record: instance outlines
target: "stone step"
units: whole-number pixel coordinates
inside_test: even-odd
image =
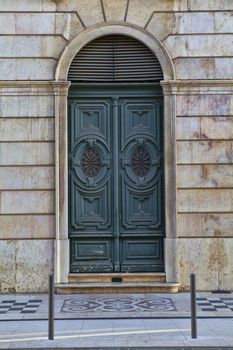
[[[61,294],[84,294],[82,293],[91,294],[103,294],[128,293],[174,293],[178,292],[179,283],[154,282],[110,282],[112,283],[104,282],[105,283],[97,282],[88,282],[84,283],[78,283],[56,284],[55,287],[56,293]]]
[[[164,282],[166,281],[166,277],[165,273],[78,273],[71,273],[73,274],[69,274],[69,283],[78,283],[95,282],[99,283],[124,282]]]

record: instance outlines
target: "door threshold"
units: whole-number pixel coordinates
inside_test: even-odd
[[[58,284],[55,287],[56,293],[61,294],[118,294],[155,293],[174,293],[178,292],[179,283],[155,282],[148,282],[142,281],[144,282],[126,282],[118,283],[110,282],[112,283],[102,282],[95,282]]]
[[[69,283],[105,283],[120,282],[124,283],[135,282],[165,282],[166,280],[166,275],[164,272],[160,272],[146,273],[142,272],[144,273],[70,273],[68,279]]]

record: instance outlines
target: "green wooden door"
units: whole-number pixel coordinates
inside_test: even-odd
[[[69,100],[69,227],[71,266],[71,272],[132,272],[163,271],[163,249],[164,227],[163,192],[162,116],[162,98],[152,89],[140,91],[139,87],[128,91],[122,88],[114,89],[108,88],[92,92],[86,88],[82,90],[72,89]]]

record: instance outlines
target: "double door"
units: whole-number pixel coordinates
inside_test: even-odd
[[[163,192],[163,160],[162,137],[162,98],[156,92],[136,89],[128,92],[123,89],[105,88],[97,91],[72,89],[69,100],[69,213],[70,265],[71,272],[140,272],[163,271],[163,249],[164,227]]]

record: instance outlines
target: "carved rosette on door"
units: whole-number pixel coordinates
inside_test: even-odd
[[[125,203],[128,208],[133,210],[133,212],[124,210],[122,211],[126,214],[123,218],[122,224],[126,229],[131,227],[136,228],[140,226],[149,228],[154,227],[158,227],[161,223],[161,217],[160,212],[153,210],[153,201],[151,197],[156,190],[159,182],[160,169],[161,165],[159,152],[151,141],[146,138],[142,138],[140,139],[134,139],[126,145],[124,152],[125,157],[122,159],[123,177],[123,183],[124,183],[122,192],[124,196],[125,200],[122,201],[123,205]],[[134,204],[128,203],[128,199],[135,202]]]
[[[108,208],[104,203],[107,203],[107,196],[109,191],[110,171],[110,146],[101,131],[94,122],[101,118],[97,112],[82,112],[83,121],[85,121],[83,130],[80,130],[79,136],[74,145],[71,159],[73,171],[73,179],[77,191],[78,188],[79,194],[76,198],[77,202],[76,210],[78,210],[78,215],[75,216],[76,220],[71,223],[78,229],[83,229],[86,227],[92,227],[97,229],[102,228],[107,228],[110,224]],[[86,127],[88,130],[88,136],[85,132]]]

